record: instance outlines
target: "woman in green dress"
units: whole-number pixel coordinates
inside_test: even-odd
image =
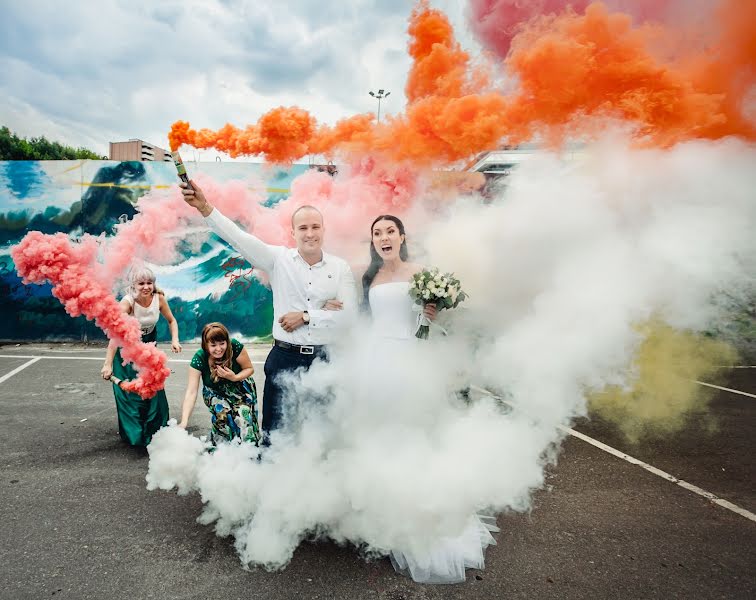
[[[250,358],[242,343],[230,337],[228,329],[219,322],[208,323],[203,329],[201,347],[191,359],[188,382],[182,407],[180,427],[186,428],[195,404],[200,381],[203,385],[202,392],[204,402],[210,412],[211,428],[210,435],[211,441],[215,446],[220,441],[229,441],[236,439],[258,445],[260,434],[257,413],[257,395],[255,383],[252,377],[254,369]]]
[[[147,446],[150,442],[153,434],[167,424],[169,412],[165,391],[161,390],[151,399],[145,400],[135,393],[126,392],[120,388],[120,380],[134,380],[137,374],[132,364],[123,364],[121,353],[115,342],[111,340],[108,346],[104,363],[101,372],[103,378],[112,381],[117,410],[119,433],[122,439],[132,446]],[[177,324],[163,292],[156,288],[154,273],[145,267],[131,270],[129,293],[119,302],[124,313],[134,316],[139,321],[142,331],[142,343],[156,342],[156,324],[161,313],[168,323],[172,339],[171,346],[173,352],[177,353],[181,351]]]

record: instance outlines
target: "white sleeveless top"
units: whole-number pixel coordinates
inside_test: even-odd
[[[132,308],[134,317],[139,321],[142,333],[142,335],[147,335],[153,331],[159,318],[159,294],[154,292],[152,302],[147,308],[143,307],[135,301],[134,297],[129,294],[123,297],[128,301]]]
[[[373,331],[380,337],[405,340],[413,339],[418,325],[419,307],[414,310],[414,303],[409,294],[409,282],[401,282],[379,284],[369,288],[369,300],[372,317]]]

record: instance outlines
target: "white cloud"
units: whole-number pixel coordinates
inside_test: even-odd
[[[381,104],[382,114],[401,112],[404,107],[403,89],[410,62],[407,52],[407,24],[414,3],[409,0],[359,0],[352,2],[289,0],[272,4],[241,0],[197,0],[160,2],[109,0],[95,3],[71,3],[63,10],[51,0],[29,3],[6,3],[0,32],[0,121],[22,136],[45,136],[75,146],[83,145],[106,155],[109,141],[139,137],[165,147],[170,124],[177,119],[189,120],[196,127],[218,128],[228,122],[242,127],[276,106],[296,105],[311,111],[319,121],[329,123],[362,112],[376,111],[378,105],[366,92],[384,87],[393,94]],[[454,0],[444,0],[433,5],[448,10],[455,26],[464,39],[462,8]],[[202,160],[213,160],[216,153],[202,152]]]

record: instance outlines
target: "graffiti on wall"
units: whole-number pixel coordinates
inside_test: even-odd
[[[169,188],[177,182],[173,163],[97,161],[0,161],[0,308],[8,318],[0,319],[0,340],[37,341],[83,341],[104,339],[102,331],[82,317],[74,319],[67,315],[58,300],[52,297],[49,286],[23,285],[15,270],[9,249],[32,229],[48,234],[62,232],[75,239],[84,234],[111,236],[116,225],[134,217],[138,204],[149,190]],[[179,325],[182,340],[196,339],[205,323],[222,320],[232,332],[248,338],[269,336],[272,322],[271,292],[252,276],[252,267],[219,238],[210,234],[199,249],[186,245],[175,265],[154,266],[159,285],[165,292]],[[292,180],[307,169],[307,165],[295,165],[287,170],[264,170],[263,165],[255,163],[216,163],[187,163],[191,173],[204,173],[217,181],[242,180],[267,195],[266,205],[273,204],[286,197]],[[159,339],[169,338],[164,321],[159,320]],[[113,290],[119,297],[123,291]]]

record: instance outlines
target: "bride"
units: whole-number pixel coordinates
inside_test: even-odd
[[[371,314],[373,333],[389,345],[401,345],[421,342],[415,338],[420,319],[420,310],[409,295],[409,283],[412,276],[422,269],[422,265],[409,262],[404,225],[400,219],[391,215],[381,215],[376,218],[371,226],[370,264],[362,277],[364,311]],[[389,556],[396,571],[404,574],[421,583],[456,583],[465,581],[465,568],[484,569],[484,548],[496,542],[489,531],[498,531],[490,518],[471,515],[465,528],[462,532],[439,539],[431,551],[412,554],[393,550]],[[422,311],[425,317],[433,322],[437,312],[435,305],[429,304]]]

